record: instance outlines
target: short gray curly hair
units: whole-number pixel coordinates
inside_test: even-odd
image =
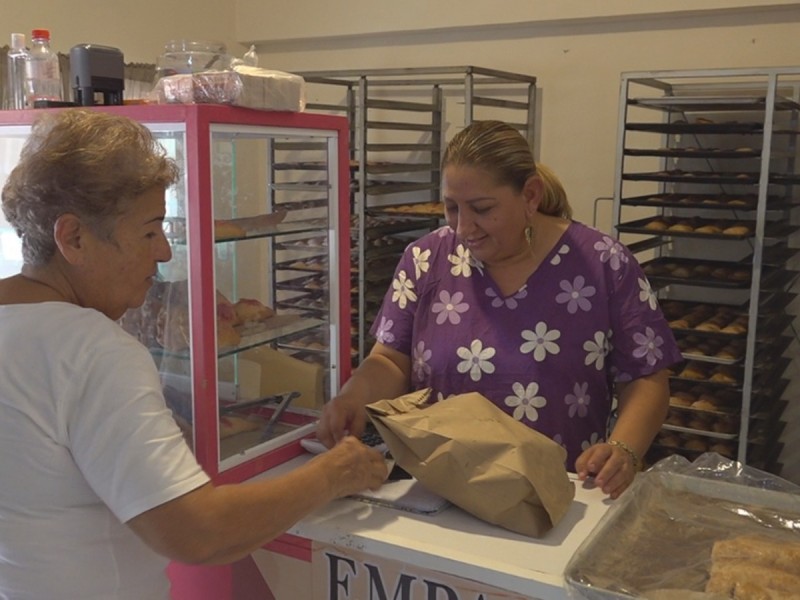
[[[89,109],[67,109],[44,115],[37,120],[22,150],[19,162],[12,171],[2,190],[2,208],[5,216],[22,240],[23,259],[26,264],[39,265],[47,263],[55,254],[56,246],[53,236],[55,222],[62,215],[68,213],[77,215],[97,234],[110,239],[116,218],[125,211],[133,199],[156,186],[167,188],[179,179],[179,168],[145,126],[127,117]]]

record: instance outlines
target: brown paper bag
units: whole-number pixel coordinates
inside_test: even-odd
[[[462,394],[428,405],[427,401],[430,390],[423,390],[391,400],[381,400],[367,406],[367,413],[382,436],[397,464],[430,489],[475,516],[513,531],[539,538],[561,520],[571,504],[576,491],[565,470],[566,451],[551,439],[515,420],[478,393]]]

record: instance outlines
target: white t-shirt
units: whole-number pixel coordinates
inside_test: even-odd
[[[124,523],[132,518],[210,481],[189,449],[164,402],[157,370],[148,350],[115,323],[97,311],[59,302],[0,306],[0,570],[0,599],[28,600],[168,599],[169,583],[164,571],[168,560],[151,551]]]

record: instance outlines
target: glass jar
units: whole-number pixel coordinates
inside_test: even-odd
[[[165,44],[164,51],[156,60],[156,80],[169,75],[193,73],[211,70],[224,70],[230,68],[231,58],[228,54],[224,43],[211,41],[175,40],[170,40]]]

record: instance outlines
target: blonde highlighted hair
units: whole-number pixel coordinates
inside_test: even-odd
[[[501,121],[488,120],[473,122],[455,135],[448,145],[443,155],[441,166],[442,170],[449,165],[468,166],[480,168],[490,173],[498,184],[511,186],[520,193],[530,177],[538,175],[543,183],[543,197],[538,209],[540,213],[571,219],[572,211],[563,186],[557,176],[545,165],[535,163],[530,146],[527,141],[516,129]]]

